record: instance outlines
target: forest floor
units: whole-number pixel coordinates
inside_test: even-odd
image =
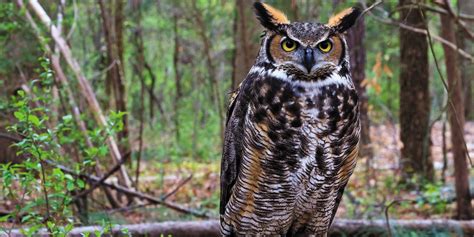
[[[451,218],[454,208],[453,197],[454,189],[452,173],[452,169],[447,169],[445,183],[441,182],[441,172],[443,168],[442,135],[442,123],[436,123],[432,130],[432,157],[438,180],[435,184],[424,184],[404,190],[399,183],[399,157],[402,144],[398,139],[398,127],[387,123],[371,126],[371,134],[373,154],[369,171],[367,171],[367,158],[361,158],[355,171],[351,178],[343,200],[337,214],[338,218],[361,219],[384,219],[384,213],[387,206],[392,206],[389,211],[390,218],[402,219]],[[186,207],[206,212],[213,217],[218,218],[219,192],[219,169],[220,163],[218,159],[214,162],[196,162],[190,161],[162,163],[148,159],[143,161],[140,179],[140,190],[156,197],[162,197],[180,186],[177,192],[166,200],[181,204]],[[190,220],[196,218],[159,206],[142,206],[125,210],[93,211],[104,209],[98,202],[92,202],[90,206],[90,218],[92,223],[105,217],[118,224],[152,222],[175,220]],[[467,122],[465,128],[466,140],[470,156],[474,158],[474,122]],[[452,157],[450,153],[449,135],[449,128],[446,137],[448,167],[452,167]],[[11,203],[0,198],[0,210],[7,210],[11,207]],[[473,178],[470,185],[474,183]]]

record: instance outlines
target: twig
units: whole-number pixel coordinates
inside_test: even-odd
[[[111,64],[102,70],[98,72],[97,72],[90,77],[90,80],[94,80],[100,76],[106,73],[114,67],[117,63],[117,62],[118,61],[114,60],[110,63]]]
[[[443,165],[441,175],[441,179],[443,184],[447,183],[446,182],[446,178],[447,162],[447,154],[446,135],[446,118],[443,118],[442,125],[442,147],[443,161]]]
[[[393,237],[390,224],[389,219],[389,208],[395,204],[398,204],[399,202],[398,200],[394,200],[388,205],[387,205],[384,211],[386,224],[389,237]]]
[[[365,15],[366,14],[374,8],[382,3],[382,0],[380,0],[376,2],[370,6],[364,9],[364,11],[360,14],[359,18]]]
[[[193,176],[193,175],[192,173],[189,177],[179,183],[178,186],[176,186],[173,190],[162,197],[162,200],[165,200],[176,193],[179,189],[191,180]]]
[[[130,155],[131,152],[129,151],[130,152],[125,153],[122,160],[118,164],[114,165],[114,167],[105,174],[104,174],[102,178],[101,178],[88,189],[78,194],[74,197],[72,201],[75,201],[87,195],[100,186],[104,183],[106,179],[107,179],[120,169],[123,164],[129,159]]]
[[[66,40],[69,40],[74,32],[77,24],[78,8],[76,2],[76,0],[73,0],[73,10],[74,8],[73,13],[74,11],[73,23],[67,35],[66,36]]]

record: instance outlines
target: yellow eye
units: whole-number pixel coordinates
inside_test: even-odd
[[[290,39],[284,39],[281,44],[282,49],[287,52],[289,52],[294,51],[297,47],[297,43],[294,41]]]
[[[324,53],[328,53],[332,48],[332,43],[328,40],[326,40],[318,44],[318,47],[320,51]]]

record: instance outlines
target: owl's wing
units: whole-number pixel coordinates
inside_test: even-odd
[[[246,94],[247,90],[247,86],[249,83],[249,78],[246,78],[239,86],[239,88],[231,95],[229,108],[227,114],[226,127],[224,137],[224,141],[221,165],[221,178],[220,176],[221,184],[220,209],[220,214],[224,214],[226,206],[232,193],[232,189],[239,173],[242,153],[243,131],[245,115],[246,116],[248,100]]]
[[[337,194],[335,206],[332,212],[330,223],[332,224],[334,220],[338,207],[342,199],[345,188],[348,182],[348,180],[351,175],[356,161],[358,156],[359,150],[359,146],[358,143],[348,155],[341,167],[338,176],[339,174],[339,179],[344,180],[340,186]]]

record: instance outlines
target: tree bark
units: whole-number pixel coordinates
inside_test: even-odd
[[[259,44],[258,33],[260,29],[256,23],[255,17],[253,16],[253,12],[247,1],[243,0],[235,0],[236,8],[236,12],[234,22],[234,48],[232,82],[231,86],[234,91],[243,80],[244,80],[255,61],[259,48]]]
[[[464,107],[462,93],[462,86],[456,52],[443,44],[448,84],[448,116],[451,132],[452,149],[454,161],[454,168],[456,195],[457,213],[457,218],[463,220],[472,219],[472,212],[471,199],[469,189],[469,171],[467,161],[467,152],[465,148],[464,137],[464,124],[465,120],[464,113]],[[453,20],[450,15],[441,14],[441,33],[442,37],[451,42],[456,43],[455,32],[455,25]]]
[[[461,75],[461,79],[463,86],[463,94],[465,106],[464,112],[466,119],[474,119],[474,102],[473,91],[474,69],[474,65],[466,59],[458,55]],[[466,32],[458,27],[457,34],[457,39],[458,46],[464,50],[468,53],[473,54],[474,52],[474,42],[466,40]],[[458,9],[460,14],[474,15],[474,1],[470,0],[458,0]],[[474,31],[474,24],[466,24],[469,30]]]
[[[361,128],[361,145],[360,155],[367,157],[368,164],[367,167],[370,167],[370,160],[372,156],[372,150],[370,146],[371,141],[370,138],[370,121],[368,115],[368,98],[366,88],[363,84],[365,77],[366,56],[366,52],[364,44],[365,38],[365,25],[364,18],[362,18],[348,31],[347,40],[350,51],[350,57],[351,61],[350,64],[352,79],[358,92],[360,104],[360,115],[362,127]]]
[[[429,78],[428,45],[426,36],[400,28],[400,34],[400,116],[400,136],[403,146],[401,150],[402,178],[402,182],[409,182],[414,176],[418,175],[423,179],[432,181],[434,179],[433,164],[430,157],[430,134],[429,125],[430,111]],[[406,9],[400,11],[400,18],[408,25],[418,28],[426,29],[426,25],[422,14],[418,8],[414,7]],[[410,5],[412,1],[406,0],[400,0],[400,6]]]

